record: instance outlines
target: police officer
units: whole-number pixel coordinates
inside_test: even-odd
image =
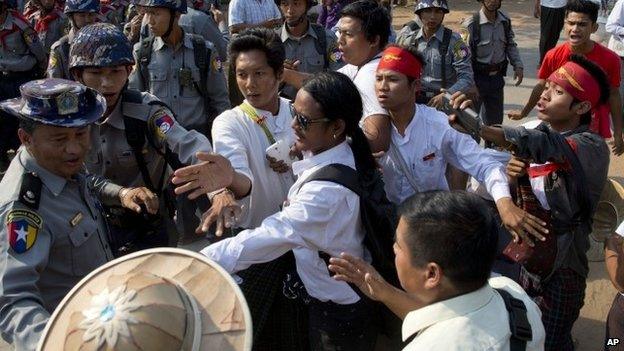
[[[46,54],[36,33],[29,23],[15,9],[15,0],[0,0],[0,100],[19,97],[19,86],[28,81],[39,77],[46,64]],[[18,146],[20,142],[17,138],[17,120],[0,112],[0,177],[8,166],[7,151]]]
[[[100,204],[117,205],[139,211],[144,204],[149,212],[158,211],[158,202],[153,193],[144,188],[123,188],[103,178],[84,173],[83,164],[89,145],[89,125],[101,117],[106,107],[105,99],[94,90],[72,81],[56,79],[30,81],[21,87],[22,97],[1,102],[0,109],[20,118],[19,138],[23,145],[18,151],[0,185],[3,190],[0,194],[0,219],[3,224],[0,229],[0,330],[3,339],[14,345],[16,350],[34,350],[50,314],[61,300],[78,281],[90,272],[113,258],[109,245],[108,231]]]
[[[66,0],[63,14],[67,15],[71,24],[71,28],[68,34],[64,36],[52,45],[47,70],[47,76],[66,79],[71,79],[69,72],[69,48],[78,30],[85,26],[96,22],[100,9],[100,0]]]
[[[134,46],[134,54],[137,66],[130,77],[130,86],[140,91],[147,91],[157,96],[171,108],[181,125],[188,129],[194,129],[209,137],[212,121],[217,115],[230,108],[225,80],[221,63],[211,43],[196,35],[187,33],[179,26],[178,21],[181,14],[186,12],[186,2],[182,0],[140,0],[138,5],[145,7],[145,16],[152,35]]]
[[[465,43],[458,34],[453,32],[443,25],[445,14],[449,13],[449,8],[446,0],[419,0],[416,5],[415,12],[423,26],[418,25],[416,21],[409,22],[399,33],[397,37],[397,44],[407,46],[415,46],[418,51],[424,57],[426,64],[422,77],[422,90],[417,102],[425,104],[440,109],[443,103],[441,89],[445,89],[452,93],[459,91],[468,92],[474,85],[470,48]]]
[[[330,70],[334,71],[344,66],[334,33],[320,25],[309,21],[307,12],[314,4],[313,0],[275,0],[285,20],[283,25],[277,31],[284,45],[286,53],[284,76],[284,81],[287,85],[282,88],[281,95],[293,100],[304,79],[310,78],[315,73]]]
[[[153,95],[127,89],[126,84],[134,62],[131,45],[120,29],[110,24],[97,23],[83,28],[75,38],[70,50],[70,71],[75,79],[105,95],[108,106],[102,120],[95,123],[91,129],[93,144],[86,161],[87,167],[90,172],[110,179],[123,186],[145,186],[160,196],[165,191],[169,174],[168,165],[175,169],[183,164],[197,163],[195,156],[197,151],[212,152],[211,145],[205,136],[193,130],[187,131],[176,120],[172,111]],[[116,255],[148,247],[176,245],[178,239],[173,231],[167,236],[165,211],[161,211],[160,217],[148,218],[137,216],[130,212],[110,209],[111,228],[115,242]],[[195,207],[184,197],[180,197],[177,219],[178,233],[191,233],[191,239],[196,239],[194,233],[200,219],[195,216]],[[166,196],[161,196],[170,210],[174,200]]]
[[[36,10],[29,15],[28,18],[38,35],[45,49],[46,53],[50,51],[51,46],[63,36],[66,34],[69,29],[68,19],[60,9],[55,6],[55,0],[33,0]]]
[[[523,66],[511,26],[511,19],[500,10],[502,0],[478,0],[481,4],[481,10],[463,21],[461,33],[463,40],[470,45],[472,56],[472,64],[475,82],[479,92],[480,110],[481,120],[487,125],[502,124],[503,118],[505,76],[508,64],[511,63],[514,69],[515,86],[521,84],[523,77]]]

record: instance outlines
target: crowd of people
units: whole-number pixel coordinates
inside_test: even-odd
[[[201,253],[236,279],[252,314],[254,350],[574,350],[572,328],[584,303],[592,220],[606,183],[610,157],[624,154],[621,84],[623,55],[616,47],[624,38],[624,0],[617,1],[606,26],[614,42],[606,47],[590,38],[597,29],[600,5],[591,0],[535,1],[535,16],[541,16],[538,81],[522,110],[509,112],[508,117],[519,121],[536,108],[539,122],[515,127],[503,125],[505,77],[510,70],[516,87],[523,82],[524,68],[509,15],[501,10],[502,0],[478,0],[458,33],[445,26],[445,17],[452,9],[446,0],[416,0],[413,19],[394,32],[391,2],[323,0],[318,20],[310,15],[313,0],[231,0],[227,6],[211,0],[29,0],[0,0],[0,277],[0,335],[17,350],[34,350],[50,329],[50,316],[70,290],[91,272],[117,258],[149,248],[177,247]],[[73,318],[64,345],[90,350],[95,336],[98,350],[127,349],[128,338],[147,340],[144,328],[120,328],[117,315],[130,320],[126,304],[137,295],[130,293],[83,317],[97,320],[107,333],[94,336],[89,326]],[[624,294],[624,224],[605,240],[605,263],[614,286]],[[624,301],[618,293],[609,314],[604,349],[624,343]],[[209,322],[194,315],[199,294],[195,285],[183,304],[200,334]],[[183,349],[209,349],[188,331],[184,335]],[[149,281],[156,278],[127,276],[124,281]],[[164,312],[138,318],[170,318]],[[556,46],[562,28],[566,41]]]

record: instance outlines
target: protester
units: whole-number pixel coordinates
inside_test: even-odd
[[[382,302],[403,320],[403,340],[407,345],[403,350],[512,350],[517,349],[542,350],[544,342],[544,328],[540,320],[540,312],[536,305],[517,283],[505,277],[489,278],[497,241],[497,226],[486,205],[478,196],[463,192],[432,191],[413,195],[400,206],[400,220],[394,245],[396,267],[403,290],[391,286],[368,264],[360,258],[344,252],[339,256],[330,259],[329,270],[336,273],[334,279],[351,283],[369,298]],[[519,339],[509,324],[520,326],[519,310],[511,311],[505,306],[509,298],[522,305],[521,312],[529,323],[522,325],[524,333]],[[524,334],[528,328],[531,336]],[[514,348],[518,343],[524,347]]]
[[[545,88],[548,77],[568,61],[570,54],[581,54],[602,68],[609,78],[611,88],[608,103],[593,106],[594,114],[590,127],[593,131],[598,133],[605,138],[613,137],[614,144],[611,149],[615,155],[621,155],[624,151],[624,141],[622,137],[622,101],[618,89],[620,85],[620,59],[615,53],[589,38],[598,28],[597,20],[599,5],[589,0],[569,0],[566,6],[565,32],[567,37],[567,42],[556,47],[547,53],[538,72],[539,81],[535,86],[528,101],[521,111],[513,111],[508,114],[511,119],[520,119],[526,117],[538,101],[542,92]],[[608,117],[611,113],[611,125]]]
[[[379,103],[375,95],[374,84],[375,71],[381,57],[381,52],[388,42],[390,22],[389,14],[385,8],[372,0],[361,0],[345,6],[341,12],[341,17],[338,23],[338,42],[342,57],[346,65],[338,70],[352,79],[360,93],[363,105],[362,122],[362,127],[374,153],[388,150],[389,132],[389,120],[387,112]]]
[[[342,8],[352,2],[351,0],[324,0],[321,4],[321,12],[318,19],[318,24],[322,25],[327,29],[331,29],[336,26],[339,19]]]
[[[552,234],[557,237],[555,261],[550,273],[545,276],[537,276],[523,267],[520,278],[523,287],[535,300],[540,307],[546,332],[545,350],[570,350],[574,348],[571,333],[572,328],[584,303],[586,280],[589,271],[587,253],[590,245],[588,236],[592,229],[591,220],[605,183],[609,165],[609,150],[604,140],[589,129],[592,107],[605,102],[609,96],[609,84],[603,69],[580,55],[572,55],[564,65],[551,74],[538,102],[538,117],[543,123],[534,129],[506,127],[481,126],[480,133],[481,137],[513,152],[514,156],[508,165],[508,176],[518,178],[528,173],[532,190],[538,202],[534,205],[548,211]],[[515,242],[525,242],[530,246],[535,239],[543,241],[543,237],[520,231],[510,230]],[[460,108],[461,97],[452,102],[456,108]],[[468,103],[464,102],[461,107],[466,107]]]
[[[504,95],[505,77],[507,73],[507,69],[509,62],[513,66],[515,86],[519,86],[522,82],[524,75],[523,64],[515,41],[510,18],[500,10],[502,0],[479,0],[481,7],[480,11],[467,18],[463,23],[462,39],[470,45],[472,56],[472,65],[475,83],[479,93],[479,102],[477,108],[481,119],[486,125],[502,124],[504,112]]]
[[[33,0],[35,10],[26,16],[28,20],[37,33],[46,53],[49,53],[52,44],[65,35],[68,27],[68,19],[59,8],[55,7],[55,0]]]
[[[147,188],[123,188],[101,177],[85,174],[83,165],[90,144],[89,125],[101,118],[106,108],[105,98],[94,90],[75,82],[57,79],[31,81],[21,87],[22,97],[1,102],[1,109],[20,118],[19,138],[23,145],[18,151],[0,185],[3,190],[0,196],[0,218],[3,224],[0,231],[3,242],[0,246],[1,263],[0,268],[0,330],[3,339],[12,344],[19,350],[34,350],[50,315],[61,300],[78,281],[94,269],[113,258],[108,241],[108,230],[100,205],[119,205],[136,212],[141,212],[140,204],[144,204],[149,214],[158,211],[158,200]]]
[[[286,59],[283,79],[287,85],[282,88],[281,94],[293,101],[304,80],[310,78],[317,73],[329,70],[335,71],[343,66],[342,55],[338,47],[334,33],[315,23],[311,23],[308,18],[307,12],[312,5],[313,0],[278,0],[277,3],[284,16],[284,23],[278,31],[286,51]]]
[[[71,79],[69,72],[69,63],[70,59],[69,54],[70,45],[79,30],[87,25],[95,23],[100,9],[100,0],[67,0],[65,3],[64,14],[68,16],[71,26],[68,34],[62,37],[51,46],[49,62],[48,61],[47,76],[50,78],[56,78]]]
[[[567,0],[535,0],[534,11],[534,17],[540,19],[539,61],[537,65],[541,64],[547,52],[557,45],[564,23],[566,11],[565,7],[566,7]]]
[[[236,34],[247,28],[258,27],[263,27],[271,29],[279,27],[282,23],[282,16],[278,7],[273,0],[234,0],[229,3],[228,12],[229,28],[231,34]]]

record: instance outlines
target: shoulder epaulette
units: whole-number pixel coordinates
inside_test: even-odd
[[[38,210],[41,196],[42,185],[42,181],[36,173],[32,172],[25,172],[22,177],[22,181],[19,194],[18,201],[33,210]]]

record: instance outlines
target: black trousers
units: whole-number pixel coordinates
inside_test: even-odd
[[[309,305],[309,333],[311,351],[333,351],[344,350],[371,351],[375,348],[375,344],[378,333],[378,329],[374,321],[374,310],[372,302],[364,298],[353,304],[345,305],[336,304],[330,301],[324,303],[313,298]]]
[[[540,27],[540,39],[539,46],[540,58],[539,63],[540,65],[546,53],[556,45],[558,41],[564,24],[565,14],[565,8],[552,8],[541,6]]]

